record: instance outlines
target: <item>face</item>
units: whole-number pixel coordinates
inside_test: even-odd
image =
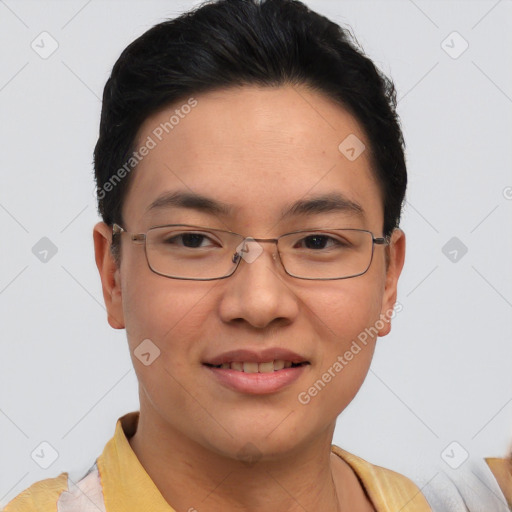
[[[300,449],[322,433],[333,431],[336,419],[357,393],[368,371],[377,338],[390,332],[387,320],[396,300],[396,284],[403,264],[405,239],[402,231],[395,230],[389,247],[375,245],[372,264],[365,274],[344,280],[302,280],[286,275],[275,252],[276,244],[262,243],[263,252],[251,263],[243,259],[232,277],[211,281],[174,280],[155,274],[148,268],[143,245],[131,243],[129,235],[122,234],[122,262],[116,269],[108,253],[109,228],[100,222],[95,228],[96,255],[111,326],[126,329],[130,351],[140,387],[141,411],[156,424],[216,453],[236,459],[246,443],[253,443],[262,456],[270,458]],[[383,204],[367,150],[355,159],[346,157],[337,146],[352,133],[369,148],[369,144],[354,117],[325,97],[301,87],[260,88],[247,86],[199,95],[193,108],[179,109],[187,100],[149,117],[139,129],[137,148],[152,138],[156,144],[136,167],[123,207],[124,229],[131,233],[145,233],[150,227],[168,224],[189,224],[227,230],[256,238],[275,238],[286,233],[309,228],[352,228],[370,230],[376,238],[383,236]],[[244,379],[233,370],[213,369],[207,365],[228,352],[242,349],[273,359],[290,360],[297,356],[308,364],[276,371],[271,377]],[[360,206],[361,212],[345,208],[328,211],[314,211],[281,217],[282,212],[295,202],[335,193]],[[149,206],[164,193],[196,193],[228,206],[224,213],[175,204],[148,210]],[[144,365],[135,354],[142,341],[149,339],[161,352],[150,365]],[[169,133],[158,129],[178,110],[182,113]],[[227,357],[251,359],[248,354]],[[385,261],[385,251],[389,251],[389,267]]]

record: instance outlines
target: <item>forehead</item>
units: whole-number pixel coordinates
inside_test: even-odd
[[[123,208],[123,218],[138,225],[159,211],[149,206],[164,194],[177,192],[203,195],[231,207],[225,213],[241,224],[273,222],[281,217],[287,206],[304,198],[337,194],[356,205],[361,205],[369,223],[379,223],[382,219],[382,203],[379,189],[372,170],[368,142],[356,119],[345,110],[324,96],[302,87],[292,85],[275,88],[246,86],[213,91],[177,102],[147,118],[140,128],[135,147],[152,146],[134,170]],[[362,153],[354,159],[354,151],[346,153],[347,147]]]

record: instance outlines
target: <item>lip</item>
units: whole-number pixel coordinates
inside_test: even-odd
[[[262,350],[258,350],[240,349],[226,352],[207,359],[202,364],[213,365],[219,365],[236,361],[243,362],[253,362],[262,363],[277,360],[291,361],[293,363],[299,363],[308,362],[307,358],[287,349],[279,348],[275,347]]]
[[[306,369],[308,365],[287,368],[267,373],[246,373],[242,371],[212,367],[205,364],[204,367],[221,385],[238,392],[249,394],[267,394],[276,392],[288,386],[298,379]],[[248,361],[248,359],[243,360]]]

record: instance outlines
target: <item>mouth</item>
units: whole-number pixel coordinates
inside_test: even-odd
[[[215,382],[238,393],[255,395],[262,394],[276,393],[290,386],[306,372],[308,366],[312,364],[309,360],[299,354],[283,348],[276,347],[263,349],[242,349],[234,350],[213,356],[201,362]]]
[[[207,366],[213,368],[229,370],[233,370],[246,373],[267,373],[276,372],[284,369],[300,367],[311,364],[307,361],[295,362],[289,360],[277,359],[266,362],[244,361],[238,361],[226,362],[217,365],[209,363],[202,363]]]

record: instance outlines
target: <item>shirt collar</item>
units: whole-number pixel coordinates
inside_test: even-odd
[[[101,479],[106,510],[110,512],[124,512],[128,510],[150,510],[154,512],[176,512],[173,508],[167,503],[135,454],[128,441],[136,432],[140,413],[136,411],[124,415],[117,420],[114,437],[106,444],[103,452],[97,460],[97,464]],[[404,476],[391,470],[376,466],[332,444],[332,451],[346,462],[355,473],[373,504],[378,512],[393,512],[399,509],[403,512],[413,511],[418,512],[430,512],[431,509],[426,500],[414,483]]]
[[[150,510],[154,512],[176,512],[173,508],[167,503],[131,448],[128,440],[136,432],[139,416],[139,410],[124,415],[117,420],[114,436],[106,445],[103,452],[97,461],[98,468],[102,484],[106,509],[110,512],[125,512],[129,510]]]

